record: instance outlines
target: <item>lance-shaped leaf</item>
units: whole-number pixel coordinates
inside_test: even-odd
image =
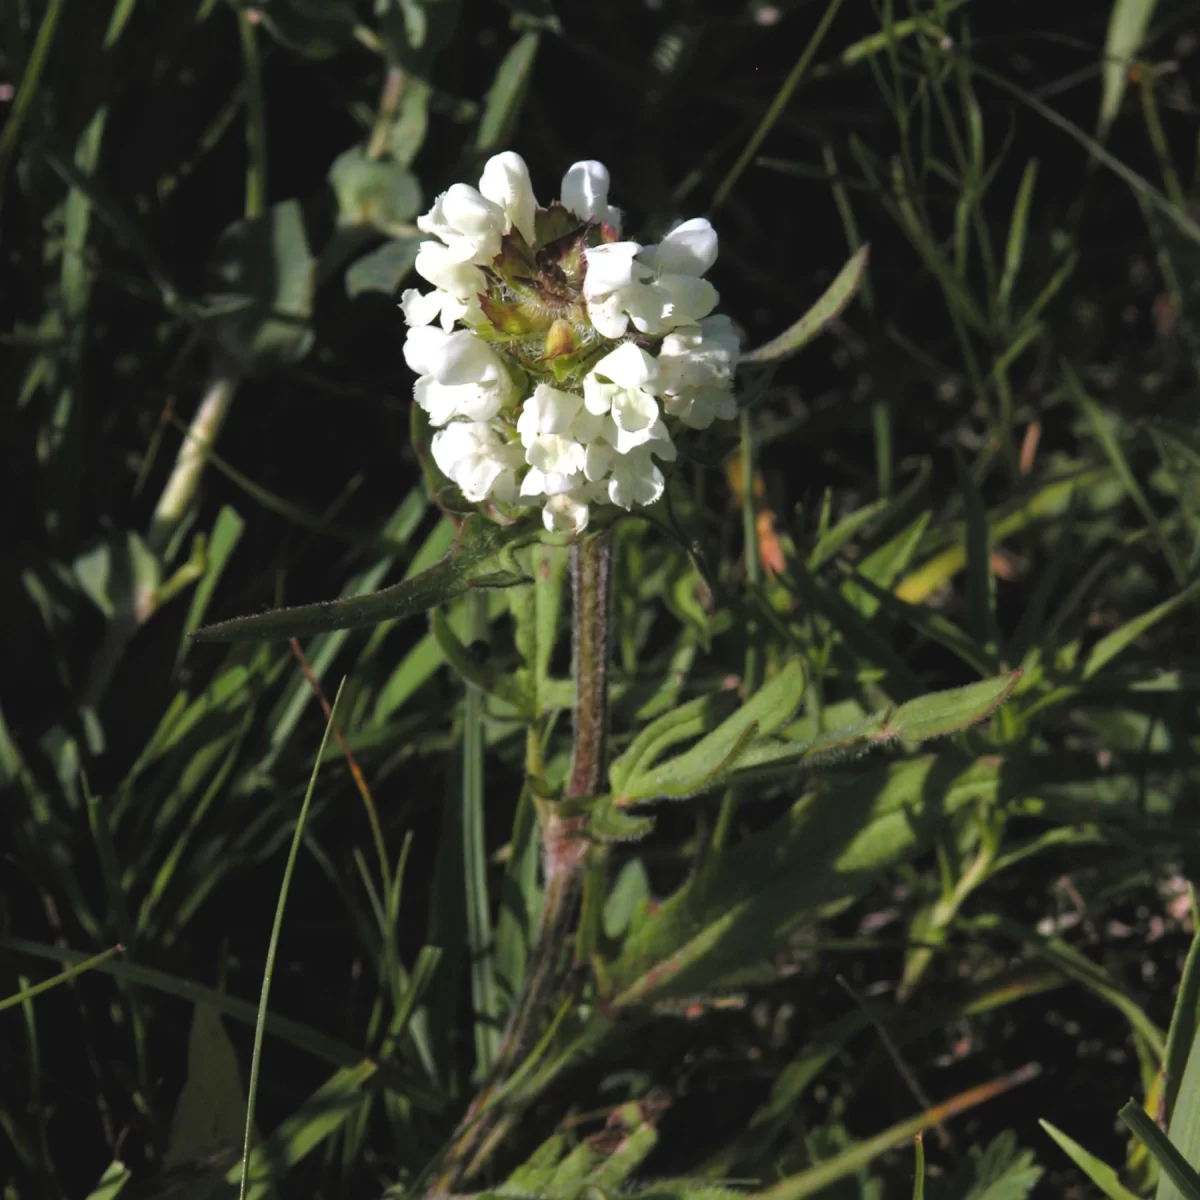
[[[718,693],[702,697],[670,710],[644,728],[623,753],[610,764],[610,781],[614,791],[620,793],[634,776],[646,773],[673,746],[706,734],[715,729],[736,701],[733,693]]]
[[[686,797],[711,786],[729,773],[740,757],[757,738],[768,736],[782,727],[796,713],[806,684],[800,660],[792,660],[777,677],[757,692],[749,701],[682,755],[656,768],[640,770],[626,781],[615,801],[621,806],[660,798]],[[645,762],[650,762],[649,754],[657,753],[652,746],[640,748]],[[673,738],[689,725],[683,724],[667,735]],[[662,718],[654,724],[661,727],[670,718]]]
[[[503,528],[477,515],[465,521],[458,544],[438,565],[382,591],[340,600],[281,609],[218,623],[193,632],[191,638],[203,642],[271,641],[368,626],[411,616],[442,605],[473,588],[515,586],[529,581],[511,557],[511,550],[540,536],[534,526],[525,522]]]
[[[826,291],[807,313],[781,334],[762,346],[741,356],[741,364],[765,364],[779,361],[795,354],[816,338],[848,305],[858,291],[867,262],[869,247],[864,245],[847,262]]]
[[[776,737],[762,739],[746,749],[738,759],[730,781],[740,783],[801,768],[808,769],[855,757],[875,747],[898,741],[915,743],[959,732],[988,717],[1008,698],[1023,673],[1019,670],[963,687],[926,695],[894,709],[886,709],[852,725],[823,732],[815,737],[789,737],[787,728]]]

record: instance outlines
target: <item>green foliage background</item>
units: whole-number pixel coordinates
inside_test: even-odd
[[[1013,0],[611,0],[270,0],[260,8],[208,0],[14,0],[1,7],[0,252],[0,796],[0,1177],[8,1196],[229,1194],[237,1177],[254,1024],[276,897],[326,719],[289,644],[197,645],[185,638],[197,625],[277,606],[364,595],[439,563],[455,535],[429,498],[412,445],[398,299],[419,240],[412,222],[438,192],[505,147],[525,155],[543,201],[574,159],[603,159],[630,229],[654,238],[679,217],[708,212],[722,235],[713,281],[752,346],[794,322],[865,242],[871,258],[858,299],[802,354],[749,379],[741,429],[708,441],[675,478],[670,529],[631,520],[619,531],[610,842],[586,892],[578,994],[520,1084],[511,1131],[476,1184],[551,1197],[624,1191],[897,1197],[913,1192],[912,1134],[924,1127],[928,1194],[946,1199],[1096,1194],[1036,1123],[1039,1116],[1121,1171],[1127,1196],[1155,1187],[1155,1167],[1114,1121],[1127,1096],[1173,1110],[1195,1023],[1185,1003],[1166,1037],[1190,926],[1184,882],[1197,856],[1200,270],[1195,2],[1139,0],[1064,7]],[[279,943],[260,1067],[251,1191],[287,1197],[417,1194],[475,1089],[522,975],[540,896],[526,725],[551,783],[564,772],[570,725],[562,551],[524,546],[510,563],[540,585],[469,593],[425,617],[307,635],[300,650],[329,701],[347,678],[310,801]],[[729,776],[655,764],[716,727],[724,692],[761,686],[779,718]],[[182,492],[171,490],[197,413],[217,449]],[[925,709],[905,703],[984,679],[1010,683]],[[672,792],[703,794],[654,810],[653,831],[632,802]]]

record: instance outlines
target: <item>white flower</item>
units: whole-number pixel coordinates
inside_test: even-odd
[[[585,251],[588,269],[584,284],[584,294],[592,324],[606,337],[622,337],[630,320],[643,335],[659,336],[678,326],[693,324],[711,313],[719,297],[714,287],[701,277],[715,261],[717,254],[717,236],[711,224],[702,217],[682,223],[655,246],[643,247],[634,242],[611,243]]]
[[[635,505],[651,505],[660,498],[665,488],[665,481],[661,471],[652,460],[650,447],[646,446],[620,456],[614,462],[608,485],[608,497],[613,504],[628,510]]]
[[[480,181],[480,192],[482,196],[500,206],[511,224],[516,227],[529,246],[535,245],[535,229],[534,220],[537,206],[527,166],[520,156],[511,151],[492,156],[485,165]]]
[[[501,240],[508,227],[508,217],[502,206],[486,198],[476,189],[466,184],[457,183],[437,197],[430,212],[417,219],[417,228],[440,239],[460,258],[482,265],[494,259],[499,252]]]
[[[434,435],[431,445],[432,454],[439,469],[458,486],[467,500],[478,504],[490,495],[500,502],[511,503],[517,498],[517,471],[521,464],[520,448],[505,442],[504,438],[487,423],[455,421]]]
[[[621,218],[620,211],[608,204],[608,192],[610,184],[609,172],[603,164],[593,160],[586,160],[574,163],[564,175],[561,186],[561,204],[578,217],[585,220],[595,219],[607,224],[619,232]]]
[[[456,320],[477,323],[483,319],[478,297],[487,289],[482,270],[469,258],[461,258],[462,248],[451,248],[433,240],[420,243],[413,265],[417,273],[434,285],[436,290],[421,298],[422,306],[418,309],[414,300],[403,306],[407,318],[410,310],[420,317],[431,311],[430,321],[440,313],[443,327],[449,333]],[[428,324],[426,320],[410,320],[409,324]]]
[[[736,415],[736,404],[732,391],[732,381],[739,350],[737,337],[729,317],[718,315],[705,318],[696,325],[682,327],[664,337],[658,357],[659,391],[666,413],[691,428],[702,429],[709,427],[715,419],[730,419]]]
[[[637,242],[618,242],[603,244],[583,250],[587,266],[583,287],[585,299],[599,298],[650,276],[651,270],[635,262],[635,257],[643,249]]]
[[[718,249],[718,237],[710,222],[704,218],[694,218],[680,224],[665,236],[661,242],[646,249],[640,257],[642,262],[657,273],[672,275],[703,276],[716,261]]]
[[[526,496],[562,494],[577,485],[586,462],[585,439],[596,436],[597,424],[584,410],[582,397],[541,383],[523,406],[516,425],[525,451],[525,460],[531,468],[522,484],[521,493]]]
[[[548,532],[581,534],[587,526],[589,518],[589,505],[569,492],[549,497],[543,508],[543,523]]]
[[[591,415],[611,415],[615,436],[609,437],[618,453],[624,453],[656,437],[667,437],[664,429],[660,435],[656,428],[661,425],[659,404],[652,391],[658,376],[658,364],[649,354],[631,342],[625,342],[599,361],[584,379],[584,403]]]
[[[433,326],[420,326],[409,329],[404,348],[405,361],[419,376],[414,387],[414,399],[429,414],[431,425],[442,426],[458,417],[478,422],[489,420],[509,404],[516,390],[500,357],[468,329],[448,333]]]

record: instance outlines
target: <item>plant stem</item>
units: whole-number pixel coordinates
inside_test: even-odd
[[[147,539],[148,547],[157,555],[162,555],[191,507],[205,466],[209,450],[215,444],[228,413],[240,380],[240,374],[231,360],[222,354],[218,354],[203,397],[179,449],[173,469],[156,505]]]
[[[564,816],[552,802],[544,807],[541,832],[545,884],[542,910],[522,986],[500,1044],[493,1069],[456,1130],[430,1195],[441,1196],[453,1193],[461,1180],[475,1172],[499,1142],[498,1131],[512,1116],[494,1099],[523,1063],[563,986],[565,948],[570,945],[587,861],[586,816]],[[607,689],[612,558],[612,538],[606,533],[580,540],[572,551],[572,576],[574,608],[573,670],[575,686],[574,743],[564,800],[597,795],[605,778],[608,716]]]

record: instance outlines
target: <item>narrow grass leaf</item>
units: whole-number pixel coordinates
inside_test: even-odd
[[[1188,604],[1200,594],[1200,580],[1197,580],[1175,596],[1126,623],[1103,638],[1093,647],[1082,669],[1082,678],[1089,679],[1125,650],[1139,637],[1172,613]]]
[[[248,1178],[255,1106],[262,1053],[262,1047],[270,990],[284,913],[296,860],[303,835],[304,827],[326,745],[335,723],[338,705],[344,684],[339,687],[330,713],[297,820],[282,879],[264,967],[264,973],[256,1022],[246,1109],[245,1137],[239,1187],[239,1200],[245,1200]]]
[[[92,957],[83,960],[54,976],[23,988],[15,993],[0,999],[0,1011],[23,1004],[27,1001],[98,966],[122,951],[124,947],[116,945]]]
[[[1156,1200],[1200,1200],[1200,1176],[1172,1139],[1160,1129],[1135,1100],[1131,1099],[1119,1111],[1119,1118],[1147,1148],[1158,1164],[1161,1174]]]
[[[1120,1183],[1117,1173],[1113,1168],[1091,1154],[1071,1138],[1046,1120],[1039,1119],[1039,1124],[1067,1155],[1104,1194],[1110,1200],[1141,1200],[1138,1196]]]
[[[1076,373],[1064,358],[1061,365],[1069,388],[1076,402],[1082,410],[1093,432],[1126,492],[1146,521],[1179,585],[1184,587],[1188,578],[1187,570],[1172,544],[1165,535],[1157,515],[1137,480],[1108,419],[1094,400],[1086,394]]]
[[[910,1139],[920,1132],[962,1112],[966,1111],[1034,1078],[1040,1072],[1036,1064],[1029,1065],[991,1082],[965,1091],[951,1099],[897,1124],[871,1138],[856,1143],[805,1171],[785,1179],[765,1190],[753,1194],[756,1200],[803,1200],[860,1171],[882,1154]]]
[[[818,24],[797,61],[783,83],[751,137],[715,193],[712,204],[713,211],[721,207],[728,198],[743,173],[786,108],[793,94],[809,68],[842,4],[842,0],[830,0]]]
[[[64,0],[51,0],[43,14],[34,43],[0,137],[0,203],[2,203],[4,184],[10,176],[10,167],[19,139],[40,84],[54,41],[59,21],[64,5]]]
[[[1200,1030],[1200,931],[1194,935],[1185,960],[1173,1014],[1169,1028],[1162,1073],[1162,1118],[1169,1128],[1176,1109],[1176,1103],[1188,1061]],[[1195,1104],[1200,1097],[1192,1097],[1191,1103]]]

